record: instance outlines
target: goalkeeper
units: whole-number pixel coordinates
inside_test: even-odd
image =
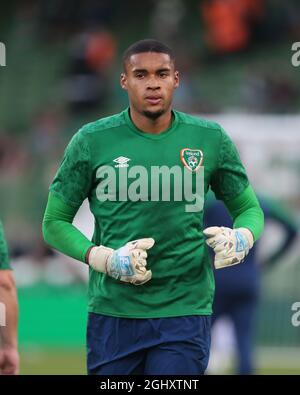
[[[262,232],[263,226],[263,214],[249,182],[235,146],[221,127],[214,123],[172,109],[173,93],[180,83],[172,49],[155,40],[143,40],[132,45],[124,53],[121,86],[129,95],[129,107],[120,113],[85,125],[74,135],[66,150],[61,164],[51,186],[43,223],[44,238],[47,243],[65,254],[89,265],[88,319],[87,338],[87,366],[89,374],[204,374],[208,362],[210,343],[210,325],[214,292],[214,278],[205,240],[215,251],[215,265],[218,269],[241,263]],[[161,194],[152,196],[145,187],[153,183],[148,177],[144,187],[137,186],[142,176],[150,177],[154,166],[180,170],[180,174],[191,174],[194,188],[200,170],[204,173],[203,185],[205,194],[211,187],[219,199],[224,201],[234,220],[234,229],[215,227],[203,230],[203,206],[197,211],[186,211],[187,197],[174,198],[180,188],[173,179],[160,179],[163,188],[168,186],[171,198],[167,201]],[[91,242],[71,223],[81,204],[87,197],[95,220],[94,236]],[[115,183],[128,172],[127,182]],[[130,198],[133,189],[139,198]],[[106,200],[101,191],[106,193]]]

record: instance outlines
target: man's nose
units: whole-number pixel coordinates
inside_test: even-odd
[[[151,76],[148,81],[147,88],[153,90],[160,89],[160,83],[159,79],[155,76]]]

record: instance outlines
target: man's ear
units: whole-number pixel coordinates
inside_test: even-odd
[[[174,85],[175,89],[178,88],[180,79],[179,76],[179,72],[177,71],[176,70],[174,74],[175,76],[174,81],[175,79],[175,83]]]
[[[120,84],[122,88],[122,89],[127,90],[127,78],[125,73],[121,73],[120,80]]]

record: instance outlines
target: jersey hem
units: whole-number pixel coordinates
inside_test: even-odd
[[[212,315],[212,310],[208,310],[192,311],[181,313],[180,312],[171,314],[165,314],[161,313],[148,315],[138,314],[132,314],[128,315],[128,314],[113,313],[105,311],[101,310],[103,309],[98,309],[94,307],[89,307],[88,309],[88,313],[92,313],[122,318],[143,319],[157,318],[178,317],[184,316],[199,315]]]

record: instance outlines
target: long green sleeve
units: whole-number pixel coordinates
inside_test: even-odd
[[[3,228],[1,221],[0,222],[0,270],[3,269],[11,269],[10,263],[9,260],[7,244]]]
[[[44,240],[47,244],[61,252],[80,261],[85,262],[86,253],[90,247],[95,245],[85,237],[77,228],[72,225],[73,220],[79,207],[75,208],[67,204],[54,193],[50,191],[48,201],[44,216],[42,228]]]
[[[254,191],[250,185],[240,194],[240,195],[230,201],[224,202],[233,220],[234,228],[244,227],[249,229],[252,233],[255,241],[260,237],[263,231],[264,225],[264,215]]]

